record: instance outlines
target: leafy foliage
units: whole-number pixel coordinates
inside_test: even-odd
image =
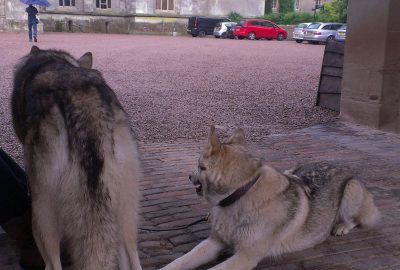
[[[231,21],[235,22],[239,22],[240,19],[243,18],[240,14],[234,11],[232,11],[228,14],[228,17]]]
[[[268,20],[269,20],[281,25],[288,25],[297,24],[303,22],[309,22],[314,21],[314,19],[313,14],[308,13],[304,12],[300,13],[294,12],[289,12],[291,13],[281,14],[268,14],[263,16],[262,18]]]
[[[294,0],[279,0],[279,12],[284,14],[286,13],[293,12],[294,10]]]
[[[324,8],[317,12],[315,19],[313,13],[301,12],[294,12],[293,10],[294,0],[279,0],[279,9],[280,13],[266,13],[264,16],[258,17],[269,20],[281,25],[294,25],[303,22],[311,22],[315,21],[326,22],[346,22],[347,16],[347,8],[348,0],[334,0],[330,3],[324,4]],[[233,11],[227,16],[233,21],[237,22],[243,17],[238,13]],[[282,8],[284,6],[284,10],[288,7],[290,7],[289,12],[283,12]],[[266,4],[272,2],[272,0],[266,0]],[[286,3],[288,5],[285,7]],[[271,7],[271,3],[269,6]]]

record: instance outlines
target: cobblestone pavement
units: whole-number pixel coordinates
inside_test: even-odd
[[[353,168],[375,197],[377,206],[382,212],[381,224],[377,229],[371,230],[356,228],[348,235],[340,237],[330,237],[323,243],[313,248],[271,259],[264,259],[256,269],[292,270],[296,269],[319,270],[337,270],[400,269],[400,136],[344,124],[339,122],[319,125],[294,131],[289,134],[271,135],[258,142],[249,145],[269,164],[281,170],[304,162],[326,160],[334,160]],[[187,179],[188,174],[195,168],[198,156],[205,142],[182,140],[172,143],[141,143],[141,150],[145,176],[140,186],[142,194],[140,228],[169,228],[188,224],[198,219],[207,213],[207,205],[196,195],[193,187]],[[185,229],[167,232],[152,232],[140,231],[139,245],[142,265],[144,269],[156,269],[187,252],[208,235],[210,227],[206,222]],[[8,240],[5,235],[0,235],[0,269],[16,269],[16,258],[12,241]]]

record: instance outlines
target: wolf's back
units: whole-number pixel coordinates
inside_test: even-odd
[[[31,58],[16,70],[12,100],[14,129],[25,148],[25,157],[28,174],[35,183],[31,184],[33,200],[43,192],[50,193],[62,224],[62,234],[72,248],[72,257],[78,269],[114,269],[116,264],[118,236],[117,214],[115,210],[118,205],[118,196],[128,177],[117,170],[123,170],[119,164],[133,167],[131,178],[137,178],[139,173],[138,159],[134,154],[137,150],[126,115],[112,90],[107,85],[99,72],[72,65],[67,61],[46,55],[43,59],[39,57],[34,63]],[[120,143],[127,143],[126,148],[133,151],[132,158],[122,153]],[[124,187],[135,189],[135,183]],[[41,169],[46,166],[53,169]]]

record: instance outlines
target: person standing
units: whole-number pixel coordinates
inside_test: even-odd
[[[32,36],[34,40],[36,43],[37,41],[37,28],[38,20],[36,16],[38,14],[38,10],[31,4],[26,8],[26,11],[28,15],[28,27],[29,33],[28,31],[29,37],[29,42],[32,42]]]

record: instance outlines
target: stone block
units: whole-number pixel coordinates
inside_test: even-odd
[[[397,101],[397,103],[400,103],[400,70],[397,71],[393,70],[384,70],[383,80],[382,97],[383,102]]]
[[[388,19],[389,13],[389,1],[373,0],[369,1],[362,2],[356,1],[349,1],[348,13],[348,23],[345,52],[346,57],[345,62],[354,63],[362,64],[368,66],[382,66],[384,63],[385,45],[386,35],[388,25],[384,23]],[[368,14],[368,20],[366,20],[366,14]],[[379,24],[379,28],[375,26]]]
[[[398,104],[398,114],[397,123],[396,132],[399,133],[400,133],[400,104]]]
[[[381,98],[383,83],[383,76],[381,71],[377,68],[368,68],[363,65],[359,64],[348,64],[344,66],[342,85],[342,96],[345,98],[350,98],[363,101],[370,102],[380,102]]]
[[[369,103],[364,101],[360,101],[348,98],[343,98],[342,96],[340,107],[341,111],[340,114],[340,118],[343,120],[371,127],[378,129],[379,128],[381,104]]]
[[[388,27],[389,25],[389,31],[400,31],[400,16],[398,16],[398,12],[400,9],[400,1],[396,0],[391,0],[390,3],[389,14],[390,12],[389,22]]]
[[[382,104],[380,112],[379,123],[379,129],[387,131],[396,131],[397,129],[397,124],[399,116],[398,106],[398,102],[395,100],[391,100],[393,101],[387,102]]]
[[[394,69],[400,72],[400,30],[396,30],[398,31],[388,31],[387,35],[386,44],[385,66],[385,68]],[[398,22],[399,24],[400,26],[400,22]]]

